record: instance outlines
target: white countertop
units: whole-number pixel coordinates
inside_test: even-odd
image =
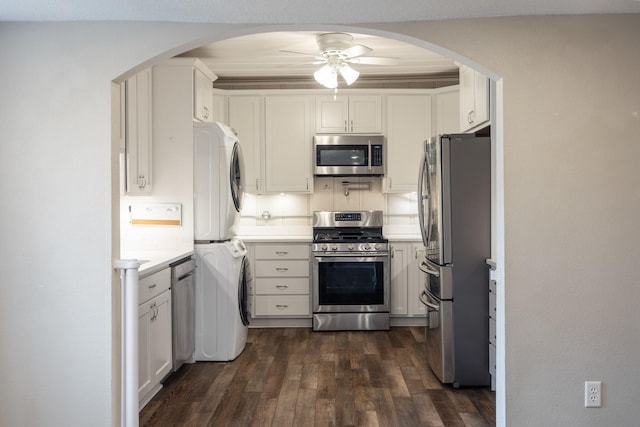
[[[139,271],[140,279],[168,267],[172,263],[186,257],[190,256],[194,253],[192,249],[177,249],[175,250],[164,250],[124,251],[121,255],[122,259],[137,259],[141,264],[138,271]]]

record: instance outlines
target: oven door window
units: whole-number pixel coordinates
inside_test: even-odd
[[[318,292],[319,304],[336,306],[345,305],[357,306],[366,305],[384,305],[384,261],[360,261],[354,258],[353,260],[325,261],[318,263]]]
[[[341,146],[317,146],[317,166],[368,166],[368,147],[361,145],[345,145]]]

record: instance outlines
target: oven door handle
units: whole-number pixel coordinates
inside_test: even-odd
[[[421,303],[435,311],[439,311],[440,310],[440,306],[432,303],[428,301],[428,296],[427,291],[423,290],[419,295],[419,299]]]
[[[420,265],[419,268],[424,273],[438,277],[440,276],[440,272],[434,269],[430,268],[426,261],[423,260]]]
[[[367,252],[365,253],[352,252],[348,253],[319,253],[313,254],[314,258],[318,259],[318,260],[322,259],[331,258],[339,258],[337,257],[344,258],[351,257],[372,258],[376,257],[381,258],[385,258],[389,256],[389,252],[381,252],[371,253]]]

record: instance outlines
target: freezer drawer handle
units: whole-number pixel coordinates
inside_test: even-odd
[[[419,300],[426,306],[430,308],[435,311],[439,311],[441,309],[438,305],[428,302],[427,297],[428,299],[426,291],[422,291],[419,295]]]
[[[276,271],[280,272],[284,272],[288,271],[288,268],[284,267],[275,267]]]
[[[439,277],[440,273],[436,270],[430,269],[426,262],[422,261],[419,268],[423,272],[432,275],[436,277]]]
[[[275,287],[280,290],[287,289],[288,289],[288,286],[286,285],[276,285]]]

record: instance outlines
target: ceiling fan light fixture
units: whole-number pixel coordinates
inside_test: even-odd
[[[346,63],[342,62],[339,69],[341,75],[344,79],[348,86],[349,85],[350,85],[356,81],[359,76],[360,73],[356,70],[354,69]]]
[[[335,69],[330,64],[326,64],[318,70],[314,72],[314,77],[317,82],[328,88],[332,89],[338,87],[337,77],[337,73]]]

